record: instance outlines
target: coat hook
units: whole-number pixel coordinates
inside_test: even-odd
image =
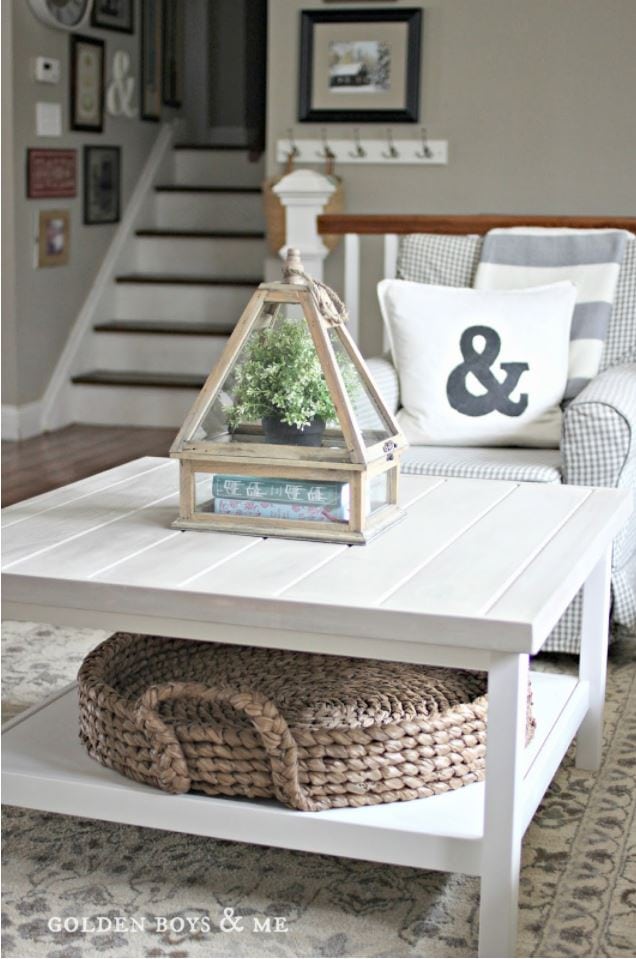
[[[296,160],[300,155],[300,151],[295,142],[292,128],[289,128],[287,132],[288,136],[289,144],[289,157]]]
[[[335,160],[336,156],[335,154],[329,145],[327,138],[326,129],[322,127],[321,134],[321,138],[323,145],[323,149],[319,151],[317,155],[322,158],[326,160]]]
[[[367,155],[367,151],[363,147],[361,141],[359,128],[355,128],[353,132],[354,150],[353,152],[349,151],[349,156],[353,158],[365,158]]]
[[[433,152],[428,144],[427,132],[425,127],[421,128],[422,151],[416,151],[416,157],[424,159],[431,159],[433,156]]]
[[[388,153],[384,152],[382,154],[383,157],[390,159],[395,159],[399,157],[399,152],[396,148],[394,143],[392,129],[388,127],[387,132],[387,141]]]

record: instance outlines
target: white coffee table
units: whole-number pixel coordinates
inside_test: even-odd
[[[523,834],[573,737],[577,734],[577,766],[596,770],[600,761],[605,678],[611,542],[633,509],[629,492],[537,484],[402,477],[401,501],[408,518],[367,546],[357,547],[171,530],[178,503],[177,466],[170,460],[144,458],[4,510],[4,615],[9,618],[418,663],[483,669],[489,672],[487,781],[444,795],[410,802],[311,814],[289,810],[275,803],[166,794],[124,779],[88,758],[78,740],[76,694],[72,686],[8,724],[3,735],[3,796],[5,803],[42,810],[302,850],[481,876],[480,956],[514,955],[521,843]],[[533,673],[537,730],[531,746],[524,748],[526,693],[529,654],[536,653],[582,583],[586,585],[579,677]]]

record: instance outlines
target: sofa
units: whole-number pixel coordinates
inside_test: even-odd
[[[402,472],[413,474],[627,488],[636,489],[636,237],[629,240],[620,272],[599,374],[568,404],[564,404],[560,449],[482,448],[434,446],[412,446],[404,453]],[[482,237],[478,235],[446,235],[419,232],[400,238],[397,266],[397,278],[447,286],[470,287],[479,261]],[[636,511],[614,543],[612,563],[612,634],[636,635]],[[543,648],[554,652],[579,653],[582,599],[579,593]],[[396,413],[400,405],[399,378],[389,354],[366,361],[390,409]]]

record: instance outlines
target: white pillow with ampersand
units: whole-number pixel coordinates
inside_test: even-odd
[[[401,409],[398,414],[399,423],[409,443],[422,445],[559,447],[562,414],[560,406],[567,382],[570,326],[576,298],[575,284],[563,282],[520,290],[487,291],[430,285],[400,280],[382,280],[378,285],[378,296],[400,382]]]

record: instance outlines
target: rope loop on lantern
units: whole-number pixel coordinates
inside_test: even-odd
[[[284,282],[291,283],[301,281],[307,284],[314,299],[317,310],[326,323],[333,326],[347,323],[349,318],[345,304],[336,292],[326,284],[313,278],[304,271],[297,251],[290,249],[283,270]]]

